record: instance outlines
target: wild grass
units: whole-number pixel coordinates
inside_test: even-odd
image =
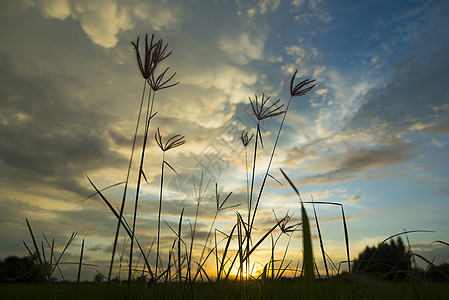
[[[297,195],[301,214],[301,222],[291,224],[292,214],[287,213],[279,219],[274,210],[274,222],[263,232],[254,233],[257,215],[268,178],[282,183],[271,174],[272,163],[291,102],[295,98],[304,96],[316,86],[315,80],[305,79],[295,84],[297,71],[291,76],[289,89],[290,97],[285,108],[280,99],[271,102],[269,97],[263,94],[248,100],[258,124],[251,130],[242,132],[240,137],[245,151],[245,175],[246,211],[237,204],[227,204],[233,193],[222,196],[219,192],[218,183],[214,183],[215,211],[205,240],[197,240],[200,207],[210,184],[201,173],[198,183],[194,177],[195,205],[193,221],[186,220],[184,207],[180,212],[177,227],[165,221],[162,212],[164,200],[164,178],[168,170],[178,176],[178,172],[165,158],[169,149],[175,151],[185,143],[184,136],[177,134],[165,139],[158,126],[154,139],[162,152],[158,207],[153,208],[157,222],[157,228],[153,241],[149,245],[141,243],[136,235],[142,184],[148,182],[145,172],[145,159],[148,152],[151,128],[151,123],[157,121],[156,102],[156,92],[173,87],[180,82],[172,82],[176,73],[168,77],[168,68],[159,73],[161,63],[171,55],[161,39],[156,41],[153,34],[150,40],[146,35],[143,53],[139,47],[139,37],[133,45],[139,69],[143,78],[143,87],[125,180],[110,187],[124,184],[120,208],[115,208],[110,198],[87,177],[96,194],[107,206],[117,222],[115,233],[111,240],[113,244],[110,263],[107,272],[99,271],[106,281],[106,285],[99,285],[103,297],[107,299],[202,299],[206,298],[275,299],[333,299],[378,297],[374,291],[380,287],[390,295],[397,293],[383,283],[364,275],[366,270],[351,270],[349,234],[344,208],[340,203],[316,201],[303,201],[297,188],[284,170],[280,170],[284,177],[283,181],[288,183]],[[344,236],[346,260],[335,264],[326,251],[316,209],[317,205],[340,207]],[[32,248],[25,245],[40,267],[40,276],[45,279],[51,298],[59,298],[53,278],[56,271],[64,278],[60,268],[62,257],[77,235],[73,233],[60,255],[55,257],[54,240],[51,244],[45,236],[40,248],[28,219],[27,224],[33,244]],[[141,150],[138,164],[133,212],[130,222],[125,218],[124,209],[128,203],[134,152],[139,146]],[[260,125],[263,120],[282,117],[271,149],[265,149],[262,130]],[[83,268],[92,267],[84,262],[84,243],[83,239],[79,257],[76,289],[73,298],[78,299],[86,286],[80,285]],[[320,247],[320,258],[324,266],[325,274],[318,268],[318,260],[312,249],[312,231],[311,220],[315,224]],[[216,228],[221,212],[235,210],[235,222],[228,228]],[[261,181],[257,182],[258,159],[261,149],[271,153]],[[161,230],[163,226],[171,231],[174,237],[170,248],[161,247]],[[419,254],[412,253],[408,270],[414,295],[418,298],[420,291],[413,276],[412,261]],[[269,257],[263,262],[255,258],[255,253],[266,243],[271,244]],[[291,239],[299,230],[302,238],[302,247],[292,249]],[[127,278],[122,279],[126,286],[112,279],[115,273],[121,276],[122,268],[126,268]],[[294,252],[297,258],[296,262],[287,259],[287,252]],[[286,246],[282,250],[279,242],[281,238],[287,238]],[[307,204],[313,209],[313,217],[309,216],[306,209]],[[348,273],[341,272],[341,264],[347,264]],[[143,136],[142,145],[137,145],[139,133]],[[120,233],[123,229],[126,235],[120,244]],[[247,153],[253,140],[252,156]],[[119,266],[117,271],[117,251],[119,256]],[[409,234],[413,231],[405,231],[399,234]],[[255,266],[259,266],[260,272],[255,272]],[[186,222],[189,226],[186,234],[185,226]],[[135,260],[136,254],[142,262]]]

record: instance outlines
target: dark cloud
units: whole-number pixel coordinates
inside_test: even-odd
[[[301,181],[308,183],[323,183],[344,181],[353,179],[359,176],[374,170],[379,170],[388,168],[396,165],[400,165],[411,159],[414,155],[410,145],[406,143],[399,143],[396,145],[385,146],[377,149],[372,149],[350,150],[346,153],[327,157],[322,159],[321,163],[327,166],[331,171],[303,177]]]
[[[0,79],[2,83],[0,89],[2,106],[1,110],[2,120],[0,124],[0,162],[4,171],[1,176],[10,181],[39,183],[86,195],[86,190],[77,184],[78,180],[83,177],[84,173],[103,167],[107,164],[125,164],[125,158],[111,149],[108,133],[106,129],[108,116],[100,112],[94,112],[86,110],[67,101],[60,101],[67,96],[56,88],[49,90],[49,85],[44,79],[31,81],[26,77],[16,75],[4,65],[0,66],[1,72]],[[20,82],[26,85],[28,89],[9,89]]]

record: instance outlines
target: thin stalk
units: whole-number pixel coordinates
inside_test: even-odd
[[[161,172],[160,191],[159,204],[158,213],[157,234],[157,245],[156,254],[155,273],[155,277],[153,293],[153,298],[155,298],[156,294],[157,281],[158,277],[158,271],[159,259],[160,253],[159,255],[160,247],[160,231],[161,211],[162,207],[163,187],[164,172],[165,166],[165,151],[163,151],[162,161],[161,168]]]
[[[178,262],[178,268],[177,272],[180,285],[182,291],[182,269],[181,252],[182,232],[182,220],[184,211],[184,207],[183,206],[179,221],[178,228],[178,244],[177,242],[178,259],[177,264]]]
[[[195,179],[193,176],[194,192],[198,195],[195,195],[196,197],[197,204],[194,224],[193,231],[191,231],[191,238],[190,251],[188,255],[187,274],[186,278],[189,278],[189,281],[191,281],[191,262],[194,242],[197,223],[198,216],[199,212],[199,208],[203,195],[203,173],[202,173],[198,188],[198,192],[195,183]],[[200,263],[204,252],[204,248],[203,247],[203,251],[200,261]],[[206,190],[210,182],[210,179],[206,187]],[[198,270],[201,269],[199,265]],[[207,239],[206,242],[207,244]]]
[[[207,236],[206,239],[199,261],[199,266],[194,278],[193,281],[195,281],[200,272],[201,268],[201,267],[204,263],[202,261],[206,247],[212,231],[214,225],[216,221],[217,215],[218,217],[219,210],[217,210],[215,214],[212,222]]]
[[[340,207],[341,211],[343,224],[345,239],[346,253],[347,257],[348,269],[349,273],[351,273],[350,258],[349,240],[349,236],[347,226],[344,210],[343,205],[339,203],[331,202],[325,202],[321,201],[315,202],[316,201],[313,201],[309,202],[302,202],[305,203],[310,203],[314,205],[316,204],[335,205]]]
[[[274,156],[277,145],[283,126],[291,101],[293,97],[291,96],[286,107],[276,138],[269,161],[261,186],[259,192],[254,210],[253,216],[251,222],[251,226],[250,224],[249,229],[251,232],[255,218],[257,210],[263,191],[266,182],[271,166]]]
[[[199,211],[200,199],[198,199],[198,201],[196,209],[195,219],[193,227],[193,230],[191,226],[191,240],[189,252],[187,255],[188,256],[187,261],[186,280],[183,291],[183,300],[185,296],[186,286],[188,284],[190,285],[191,295],[193,299],[193,284],[191,276],[191,263],[192,257],[193,247],[195,236],[197,221]],[[201,191],[200,189],[200,193],[201,195]],[[201,183],[202,185],[202,180]]]
[[[249,180],[248,165],[247,148],[245,145],[245,164],[246,182],[246,190],[247,204],[248,208],[250,208],[250,204],[249,189],[250,189],[249,184]],[[249,218],[248,219],[249,221]]]
[[[255,174],[256,166],[257,151],[258,143],[258,139],[260,135],[260,126],[258,121],[257,125],[257,129],[255,141],[253,159],[253,166],[252,171],[251,184],[249,200],[248,213],[248,224],[250,223],[250,219],[252,206],[252,202],[254,187]]]
[[[158,276],[158,269],[159,261],[160,253],[159,255],[160,247],[160,229],[161,213],[162,207],[163,187],[164,174],[165,166],[165,152],[164,150],[163,155],[161,169],[160,193],[160,195],[158,213],[157,236],[157,241],[156,260],[155,275]]]
[[[260,128],[260,120],[257,124],[257,128],[254,147],[253,162],[252,174],[251,179],[251,185],[249,198],[248,213],[248,229],[246,232],[246,256],[247,256],[246,260],[247,270],[249,270],[250,264],[250,259],[249,255],[251,239],[251,229],[252,225],[251,218],[252,202],[254,187],[255,176],[256,164],[257,155],[258,141],[260,135],[261,137]],[[248,180],[248,172],[247,174],[247,182]],[[245,150],[246,152],[246,148],[245,146]]]
[[[251,202],[249,194],[250,194],[249,179],[248,166],[248,162],[247,147],[245,146],[245,163],[246,183],[246,192],[248,211],[248,225],[249,225],[251,214],[250,210],[251,208]],[[249,237],[247,237],[246,252],[247,254],[249,251]],[[246,262],[246,267],[247,271],[248,271],[250,267],[250,263],[249,258]],[[245,281],[245,286],[246,292],[248,295],[249,290],[248,289],[248,280]]]
[[[46,267],[47,262],[44,256],[44,252],[42,255],[42,258],[37,243],[29,222],[27,218],[26,221],[33,243],[39,266],[40,267],[42,276],[44,277],[51,293],[53,299],[57,299],[56,298],[53,287],[51,283],[50,276],[47,276],[45,269]],[[32,255],[33,253],[29,250]]]
[[[138,204],[141,183],[143,171],[145,153],[148,136],[148,133],[150,126],[152,116],[152,112],[155,96],[155,92],[151,93],[151,89],[148,95],[148,102],[147,106],[145,127],[144,134],[144,138],[142,146],[141,158],[140,163],[137,182],[135,204],[134,209],[132,229],[131,233],[132,233],[131,241],[130,246],[129,264],[128,283],[128,295],[130,298],[132,275],[132,271],[133,251],[135,232]],[[151,107],[149,106],[151,102]]]
[[[75,296],[75,300],[78,299],[79,290],[80,280],[82,264],[83,257],[84,245],[84,240],[83,238],[82,243],[80,257],[78,272],[77,279],[76,289]]]
[[[324,244],[323,243],[322,236],[316,211],[314,202],[312,196],[312,202],[315,219],[316,224],[319,238],[322,257],[326,272],[326,276],[328,280],[329,278],[329,274],[326,257],[325,256]]]
[[[111,260],[108,275],[108,279],[106,291],[106,299],[109,299],[109,294],[110,284],[115,255],[120,228],[120,225],[122,222],[123,213],[125,205],[128,185],[132,163],[135,147],[140,120],[144,99],[146,85],[146,81],[144,81],[144,84],[139,111],[133,140],[132,148],[129,163],[127,173],[124,190],[120,209],[119,216],[116,229]]]

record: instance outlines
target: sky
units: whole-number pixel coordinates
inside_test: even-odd
[[[292,98],[257,213],[255,238],[275,224],[277,218],[292,213],[291,224],[301,221],[299,199],[280,171],[281,167],[298,189],[304,201],[337,202],[344,206],[350,242],[351,260],[364,249],[405,230],[429,230],[407,235],[414,252],[438,263],[449,262],[449,249],[433,241],[449,241],[449,87],[449,3],[445,1],[256,0],[252,1],[155,1],[19,0],[0,2],[0,208],[0,258],[28,255],[23,242],[32,245],[25,219],[29,220],[37,239],[54,239],[59,252],[74,231],[77,237],[64,257],[66,261],[78,261],[82,238],[86,244],[84,261],[97,265],[84,269],[83,278],[92,279],[96,271],[106,272],[117,222],[107,207],[98,196],[86,198],[95,193],[86,176],[100,189],[125,181],[144,81],[140,73],[132,43],[139,37],[142,52],[145,34],[162,39],[172,53],[155,72],[168,68],[177,86],[157,91],[144,168],[146,179],[141,186],[136,235],[147,248],[155,236],[160,187],[162,154],[153,137],[158,127],[165,138],[177,134],[185,136],[185,144],[165,152],[165,159],[178,175],[169,168],[164,171],[162,243],[166,250],[176,237],[166,223],[176,228],[181,210],[186,209],[183,224],[188,239],[189,224],[193,224],[201,176],[204,194],[201,200],[194,249],[201,249],[201,239],[207,235],[215,212],[215,182],[222,201],[230,192],[229,205],[241,205],[221,212],[214,227],[227,233],[236,221],[236,212],[246,213],[247,170],[251,173],[254,138],[245,150],[240,140],[242,129],[255,134],[256,123],[249,100],[266,95],[273,104],[279,98],[284,110],[290,98],[289,83],[296,69],[295,83],[307,78],[316,80],[317,86],[305,96]],[[346,259],[340,207],[317,205],[316,209],[327,253],[337,263]],[[254,190],[259,190],[282,118],[278,116],[261,121],[263,147],[258,147]],[[139,131],[124,217],[131,221],[142,135]],[[299,230],[292,235],[288,258],[296,262],[301,252],[301,234]],[[120,184],[104,190],[104,195],[117,208],[120,204],[124,186]],[[270,243],[262,245],[256,255],[263,264]],[[283,235],[277,248],[282,254],[289,238]],[[311,218],[315,252],[318,248],[315,222]],[[305,205],[312,217],[312,206]]]

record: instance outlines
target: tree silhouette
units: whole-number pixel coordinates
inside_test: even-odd
[[[354,260],[353,265],[353,271],[361,273],[367,273],[377,275],[384,279],[395,280],[403,279],[407,277],[407,258],[409,254],[406,250],[402,240],[399,236],[396,242],[392,239],[388,245],[388,243],[380,244],[376,247],[366,247],[364,251],[360,253],[358,259]]]
[[[32,257],[31,256],[19,258],[16,256],[8,256],[4,261],[0,261],[0,282],[32,282],[36,280],[39,276],[39,272],[37,267]]]

